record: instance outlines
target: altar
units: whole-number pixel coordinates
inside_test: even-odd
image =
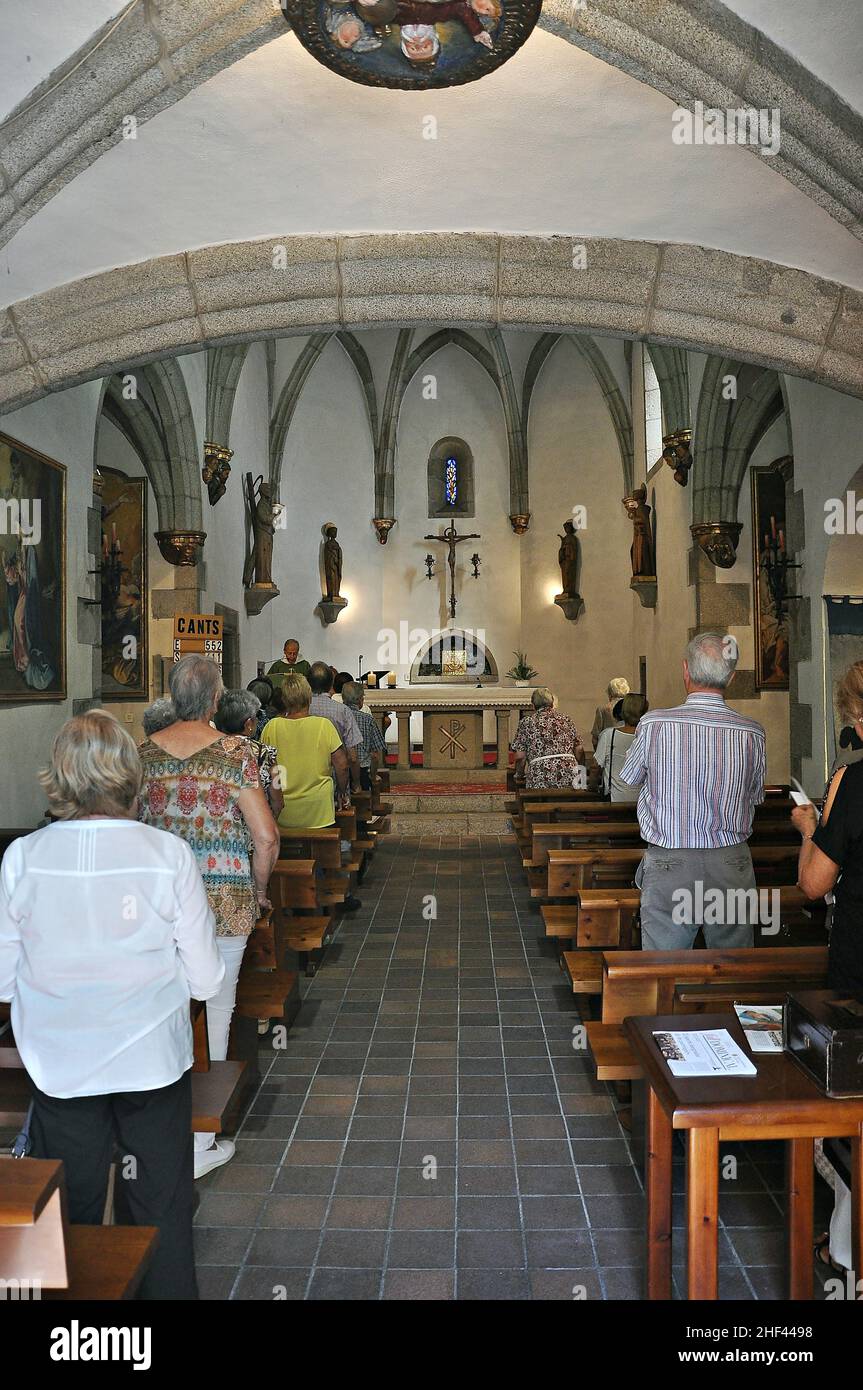
[[[531,689],[484,685],[480,688],[443,685],[426,685],[420,689],[387,687],[366,689],[365,704],[381,726],[385,714],[395,715],[397,723],[397,768],[406,772],[410,769],[411,720],[420,717],[422,728],[423,770],[431,769],[438,773],[483,769],[484,719],[494,718],[497,754],[494,767],[504,771],[508,765],[511,735],[518,717],[531,708]]]

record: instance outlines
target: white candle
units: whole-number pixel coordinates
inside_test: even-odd
[[[396,683],[396,675],[393,671],[387,674],[387,683],[388,687],[395,687]]]
[[[369,673],[367,679],[367,686],[370,688],[375,688],[377,685],[377,676],[373,673]]]

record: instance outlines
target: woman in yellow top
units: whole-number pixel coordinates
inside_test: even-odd
[[[329,827],[335,823],[334,774],[337,787],[340,810],[348,801],[348,758],[335,725],[327,718],[310,715],[311,688],[304,675],[288,674],[279,690],[274,691],[273,701],[280,714],[267,723],[261,735],[261,741],[276,748],[278,756],[276,769],[284,800],[283,808],[278,817],[278,825],[285,829],[313,829]]]

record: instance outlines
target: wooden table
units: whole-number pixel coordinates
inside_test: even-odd
[[[647,1202],[647,1299],[671,1298],[672,1230],[672,1131],[686,1130],[687,1182],[688,1299],[717,1299],[718,1287],[719,1142],[781,1139],[786,1141],[787,1218],[790,1299],[811,1299],[813,1291],[813,1258],[814,1138],[819,1137],[850,1137],[852,1152],[852,1246],[854,1270],[863,1270],[863,1099],[829,1100],[786,1055],[752,1055],[735,1014],[626,1018],[624,1029],[643,1070],[648,1085],[646,1148]],[[702,1031],[725,1027],[758,1068],[757,1077],[674,1078],[652,1037],[653,1031]]]

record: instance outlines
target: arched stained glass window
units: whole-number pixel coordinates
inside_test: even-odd
[[[455,458],[451,457],[446,460],[445,491],[445,497],[448,506],[455,507],[458,496],[458,464]]]
[[[474,462],[472,452],[465,440],[454,436],[446,436],[436,442],[430,452],[428,462],[428,513],[430,517],[475,516],[474,485]]]

